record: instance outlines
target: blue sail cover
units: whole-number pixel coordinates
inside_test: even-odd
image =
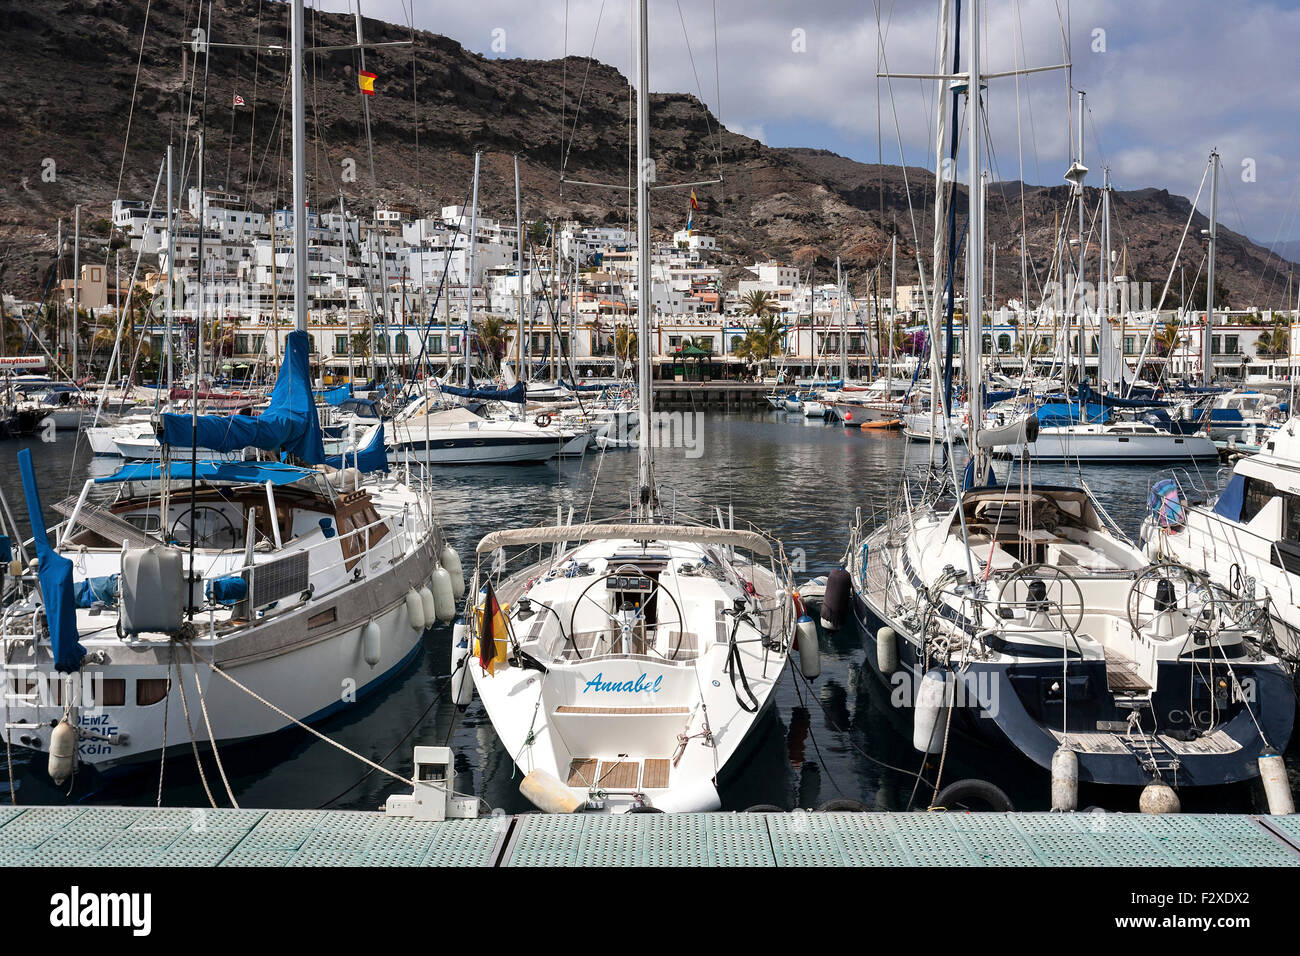
[[[330,389],[319,391],[315,393],[316,397],[321,399],[327,404],[333,406],[339,405],[350,398],[352,394],[352,387],[350,383],[346,383]]]
[[[522,381],[508,389],[484,388],[466,388],[444,384],[439,386],[440,390],[446,394],[479,400],[508,402],[522,404],[526,402],[526,386]]]
[[[1079,404],[1072,402],[1061,403],[1048,403],[1041,406],[1036,413],[1041,426],[1046,427],[1066,426],[1071,424],[1105,422],[1108,414],[1103,406],[1096,404],[1086,404],[1081,420]]]
[[[327,456],[324,463],[335,468],[355,467],[365,474],[378,471],[386,473],[390,470],[386,454],[384,425],[382,421],[375,430],[366,445],[354,453]]]
[[[277,486],[292,483],[319,474],[313,470],[278,462],[256,462],[199,460],[193,469],[189,460],[170,462],[167,475],[173,480],[188,481],[192,475],[200,481],[220,481],[244,484],[264,484],[268,481]],[[94,479],[95,483],[111,483],[133,481],[159,481],[162,474],[161,463],[140,461],[126,464],[112,474]]]
[[[56,552],[50,545],[33,470],[30,449],[23,449],[17,454],[38,563],[38,578],[57,672],[65,673],[77,672],[86,654],[85,648],[80,644],[76,618],[72,561]]]
[[[279,450],[293,455],[308,464],[318,464],[324,461],[322,435],[310,381],[308,333],[296,329],[286,337],[286,356],[272,393],[269,407],[260,415],[200,415],[197,420],[197,446],[224,452],[237,451],[250,446],[269,451]],[[162,417],[162,444],[190,448],[194,443],[190,414],[165,413]]]

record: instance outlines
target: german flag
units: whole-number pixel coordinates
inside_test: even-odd
[[[504,660],[508,643],[508,629],[505,616],[493,590],[489,582],[487,589],[479,633],[478,652],[480,665],[492,676],[497,660]]]
[[[358,77],[360,91],[364,94],[372,96],[375,95],[374,85],[377,78],[376,74],[365,71],[360,71]]]

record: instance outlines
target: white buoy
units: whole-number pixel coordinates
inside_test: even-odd
[[[1078,759],[1076,753],[1063,746],[1055,751],[1051,763],[1051,809],[1055,812],[1074,812],[1078,805]]]
[[[915,749],[923,753],[936,753],[942,751],[944,734],[942,726],[946,716],[948,696],[948,675],[943,669],[933,668],[924,675],[917,693],[914,708],[913,744]]]
[[[438,566],[431,579],[431,584],[435,615],[438,620],[444,623],[452,621],[456,616],[455,598],[453,594],[453,580],[448,570],[443,566]]]
[[[1270,748],[1264,751],[1258,758],[1258,765],[1268,804],[1270,815],[1289,815],[1295,813],[1295,807],[1287,776],[1286,768],[1282,756]]]
[[[806,613],[800,616],[797,625],[797,647],[799,654],[801,671],[805,677],[811,680],[817,678],[820,673],[820,654],[817,635],[817,625]]]
[[[425,627],[425,621],[423,603],[420,595],[413,589],[409,589],[405,599],[408,621],[411,628],[418,631],[423,631]]]
[[[380,629],[376,621],[371,620],[364,626],[362,634],[362,646],[363,658],[368,666],[373,668],[380,662],[382,655],[382,638]]]
[[[465,592],[465,582],[462,564],[457,552],[447,543],[443,548],[440,557],[440,562],[448,571],[450,575],[454,600],[460,600]]]
[[[1162,782],[1156,781],[1146,786],[1141,793],[1139,801],[1139,811],[1145,814],[1167,814],[1180,812],[1181,806],[1180,801],[1175,791],[1170,787]]]
[[[892,675],[898,668],[898,649],[896,632],[891,627],[882,627],[877,630],[876,639],[877,665],[881,673],[887,676]]]
[[[427,628],[433,626],[436,619],[436,603],[432,591],[428,586],[419,588],[418,593],[421,603],[424,626]]]
[[[543,812],[554,813],[572,813],[585,802],[574,794],[556,777],[544,770],[535,769],[524,776],[520,784],[520,793]]]
[[[462,619],[457,622],[453,629],[451,645],[451,683],[453,700],[457,707],[463,709],[472,701],[473,683],[470,673],[470,634],[468,624]]]
[[[51,735],[48,762],[48,772],[54,783],[60,786],[68,779],[73,770],[77,750],[78,736],[76,729],[64,718],[54,729]]]

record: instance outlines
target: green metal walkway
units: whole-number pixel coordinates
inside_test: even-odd
[[[273,810],[208,810],[101,807],[0,807],[0,866],[620,866],[959,865],[982,866],[1300,866],[1300,817],[1218,815],[889,813],[659,814],[553,816],[532,814],[430,823],[390,817],[376,812]]]

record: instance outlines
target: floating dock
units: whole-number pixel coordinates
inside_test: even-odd
[[[426,822],[363,811],[194,809],[115,807],[0,807],[0,866],[724,866],[1270,866],[1300,866],[1300,817],[1200,814],[1157,816],[1110,813],[752,813],[581,815],[494,815],[472,820]]]

